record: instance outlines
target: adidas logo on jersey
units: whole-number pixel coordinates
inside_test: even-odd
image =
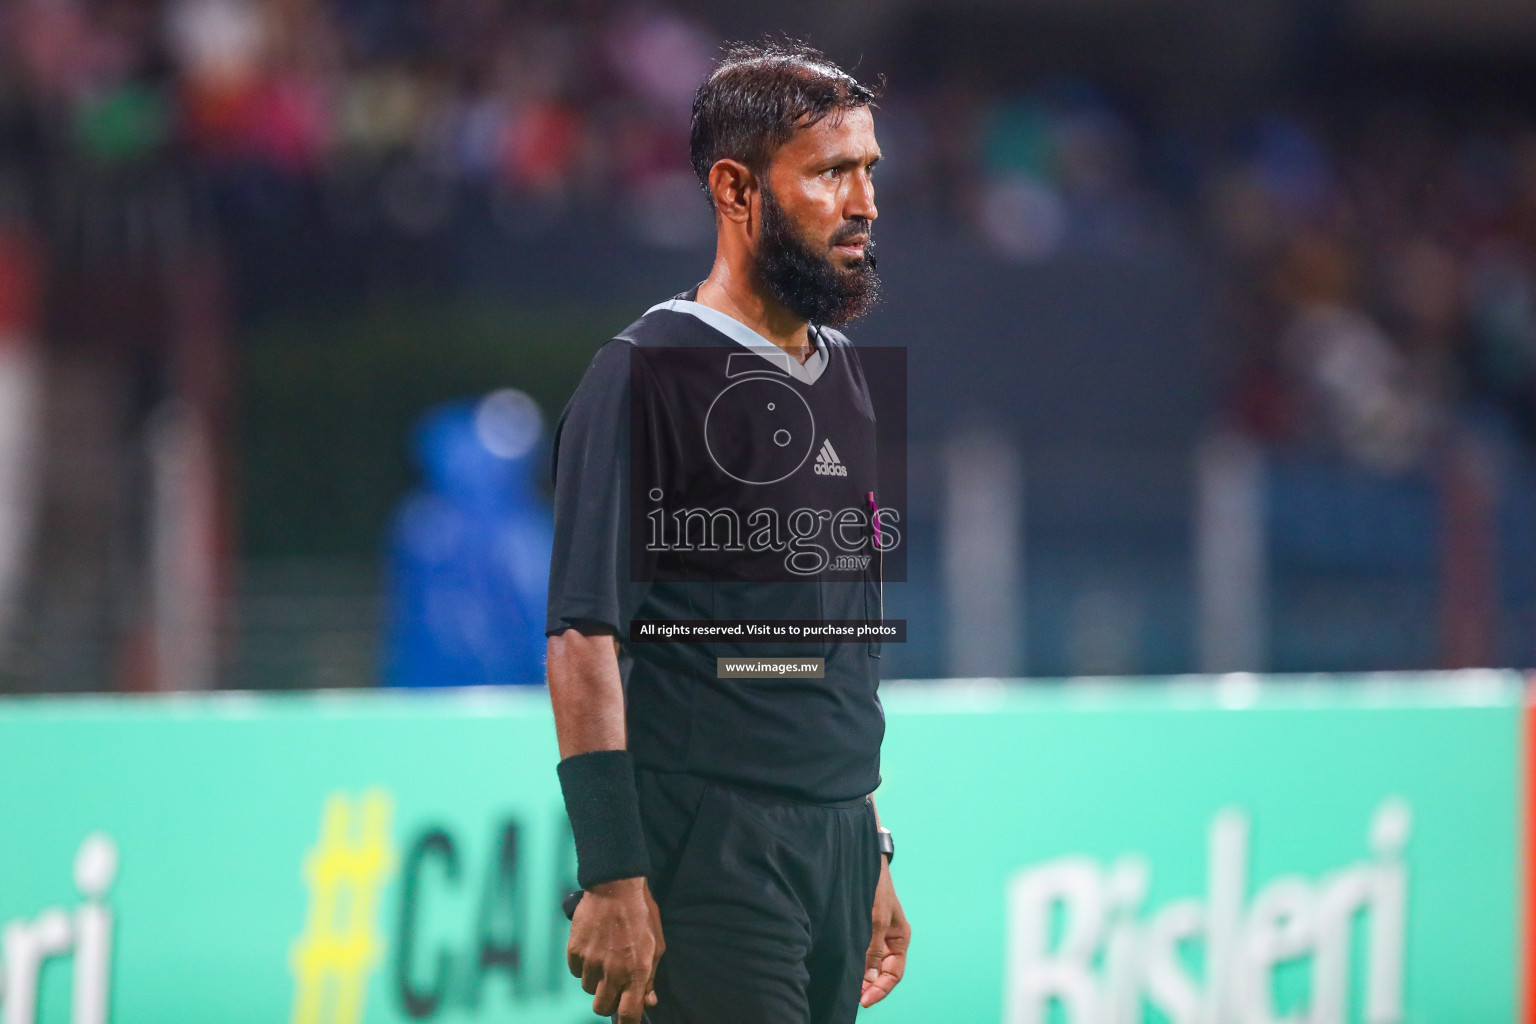
[[[823,443],[817,455],[814,466],[814,472],[818,475],[847,477],[847,468],[838,457],[828,438]]]

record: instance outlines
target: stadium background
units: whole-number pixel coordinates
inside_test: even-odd
[[[886,595],[911,640],[886,647],[886,677],[1035,679],[1038,699],[1077,700],[1068,678],[1133,676],[1114,701],[1182,701],[1152,678],[1178,673],[1327,673],[1530,667],[1536,644],[1536,9],[1518,0],[1066,0],[744,4],[493,3],[488,0],[12,0],[0,9],[0,693],[366,688],[441,681],[422,665],[477,665],[494,681],[527,681],[528,647],[487,640],[537,573],[546,439],[534,436],[529,397],[551,423],[597,344],[649,305],[701,278],[712,246],[708,214],[685,164],[687,102],[721,40],[783,31],[807,37],[866,78],[883,74],[879,242],[886,301],[854,337],[909,349],[910,580]],[[94,716],[223,715],[228,703],[106,705],[7,703],[11,777],[32,780],[4,802],[5,821],[31,821],[0,889],[0,921],[64,901],[43,878],[95,825],[62,809],[109,786],[56,772],[58,749],[80,749]],[[1511,902],[1488,963],[1514,965],[1521,686],[1514,675],[1450,682],[1445,708],[1500,706],[1504,739],[1443,739],[1431,764],[1470,772],[1483,845],[1441,871],[1504,870]],[[1381,753],[1387,776],[1293,870],[1319,871],[1361,854],[1371,810],[1393,796],[1433,807],[1405,775],[1438,734],[1432,726]],[[515,565],[470,585],[427,564],[461,505],[524,538]],[[1338,751],[1259,744],[1252,778],[1205,802],[1168,783],[1194,837],[1228,800],[1260,811],[1262,778],[1331,764]],[[1047,836],[1017,861],[1145,848],[1148,834],[1077,836],[1093,800],[1124,798],[1110,785],[1030,827]],[[363,793],[361,773],[323,762],[291,806],[294,859],[311,846],[326,792]],[[1105,772],[1181,779],[1173,752],[1117,749]],[[454,572],[503,556],[491,540],[459,546]],[[1375,692],[1346,676],[1322,700],[1371,705]],[[1507,1019],[1513,987],[1499,994],[1466,1020]],[[1204,849],[1195,843],[1182,889],[1197,891]],[[55,733],[28,728],[30,714],[76,722]],[[1329,802],[1326,777],[1286,796]],[[431,714],[480,714],[454,697]],[[1455,912],[1420,927],[1458,929]]]

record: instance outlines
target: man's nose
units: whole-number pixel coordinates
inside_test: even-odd
[[[878,217],[873,181],[868,172],[864,171],[854,176],[852,186],[849,191],[844,213],[845,219],[862,218],[872,222]]]

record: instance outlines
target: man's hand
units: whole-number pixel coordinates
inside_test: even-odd
[[[593,1012],[600,1017],[610,1017],[616,1013],[618,1024],[640,1024],[645,1005],[656,1005],[657,998],[653,990],[656,967],[665,949],[658,910],[644,877],[616,880],[591,887],[580,901],[574,914],[567,953],[569,971],[581,979],[583,989],[594,996]]]
[[[861,1006],[869,1007],[886,997],[901,980],[905,969],[911,934],[911,928],[894,889],[887,859],[881,856],[882,865],[873,906],[873,934],[866,958],[866,972],[860,999]]]

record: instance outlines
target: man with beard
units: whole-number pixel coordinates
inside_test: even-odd
[[[869,550],[881,552],[874,409],[856,351],[836,329],[868,310],[878,292],[870,229],[877,215],[871,173],[880,156],[870,113],[875,94],[808,46],[772,43],[732,48],[695,96],[691,132],[691,161],[714,211],[718,252],[705,282],[655,307],[599,350],[560,421],[554,449],[556,534],[547,621],[549,682],[561,755],[559,774],[576,846],[582,898],[575,908],[567,958],[598,1013],[631,1024],[842,1024],[889,993],[904,973],[910,930],[891,882],[892,841],[873,808],[884,719],[878,698],[877,643],[636,642],[632,622],[879,619],[878,553],[850,580],[770,539],[757,545],[712,536],[720,521],[668,544],[665,509],[769,509],[773,534],[804,510],[866,508]],[[738,677],[718,657],[820,654],[820,676]],[[663,537],[648,534],[652,505]]]

